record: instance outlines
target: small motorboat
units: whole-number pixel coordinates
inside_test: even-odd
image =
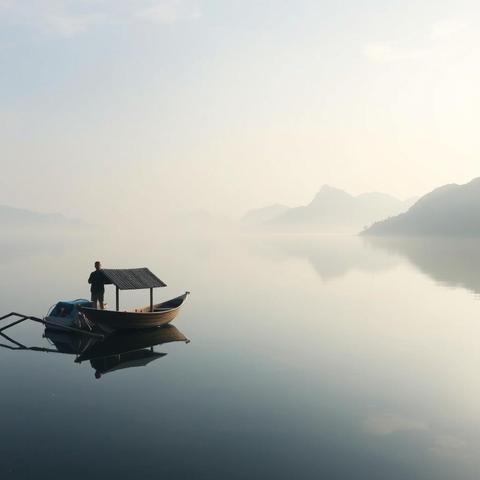
[[[134,268],[132,269],[101,269],[106,284],[113,284],[116,288],[116,310],[97,309],[90,306],[80,306],[79,309],[91,323],[108,334],[118,330],[125,330],[142,329],[163,326],[171,322],[177,315],[189,292],[177,297],[159,304],[153,304],[153,288],[166,287],[166,284],[155,275],[147,268]],[[150,289],[150,305],[126,311],[120,311],[119,304],[119,290],[137,290],[139,289]]]
[[[91,307],[91,301],[84,299],[77,299],[70,301],[61,301],[50,308],[43,320],[47,328],[59,330],[70,330],[74,329],[85,330],[92,330],[93,326],[80,311],[80,307]]]

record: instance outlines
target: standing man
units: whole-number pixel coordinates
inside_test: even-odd
[[[98,308],[98,303],[102,311],[104,308],[104,295],[105,287],[104,289],[105,282],[105,278],[103,272],[101,268],[101,263],[97,260],[94,265],[96,269],[89,275],[88,283],[91,284],[91,300],[94,308]]]

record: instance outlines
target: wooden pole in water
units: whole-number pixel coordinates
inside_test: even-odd
[[[153,312],[153,288],[150,288],[150,312]]]
[[[116,311],[119,311],[119,289],[117,285],[116,288]]]

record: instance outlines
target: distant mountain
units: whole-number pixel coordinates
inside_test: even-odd
[[[420,236],[427,235],[450,236],[480,236],[480,177],[464,185],[449,184],[436,189],[421,198],[405,213],[374,224],[363,232],[364,235],[391,236]]]
[[[242,218],[241,221],[242,225],[249,227],[257,227],[279,216],[289,210],[290,210],[290,207],[283,205],[279,204],[276,204],[265,207],[248,211]]]
[[[80,220],[67,218],[60,214],[47,214],[35,212],[30,210],[22,209],[4,205],[0,205],[0,227],[7,228],[27,228],[50,227],[78,227],[85,226],[84,222]]]
[[[377,220],[401,213],[409,207],[407,203],[385,194],[379,193],[369,193],[353,196],[339,189],[324,185],[308,205],[294,208],[290,208],[270,219],[263,222],[260,226],[266,230],[285,233],[354,233]]]
[[[197,210],[180,211],[165,217],[162,222],[163,228],[166,228],[173,232],[185,234],[194,234],[207,235],[232,232],[238,229],[238,224],[227,216],[223,214],[219,213],[210,212],[206,210],[196,209]]]

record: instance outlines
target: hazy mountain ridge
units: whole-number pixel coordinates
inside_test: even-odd
[[[242,217],[241,222],[244,226],[252,226],[254,227],[271,220],[288,211],[291,207],[286,206],[281,204],[274,204],[262,208],[254,209],[249,211]]]
[[[243,217],[243,223],[250,219],[249,225],[268,231],[291,233],[354,233],[377,220],[401,213],[411,205],[389,195],[375,192],[362,194],[354,196],[340,189],[324,185],[308,205],[291,208],[282,206],[283,210],[270,218],[262,219],[262,214],[271,214],[274,206],[250,211]],[[257,223],[250,220],[259,218]]]
[[[420,198],[407,212],[385,220],[377,222],[363,232],[362,235],[393,236],[418,236],[429,235],[452,236],[480,236],[480,178],[477,178],[464,185],[452,184],[447,184],[436,189]]]
[[[201,234],[213,234],[231,232],[238,228],[237,223],[225,214],[200,209],[178,212],[173,215],[168,215],[162,220],[163,226],[176,233]]]
[[[0,226],[14,228],[19,227],[23,228],[34,227],[85,227],[86,223],[82,220],[68,218],[58,213],[41,213],[30,210],[13,207],[5,205],[0,205]]]

